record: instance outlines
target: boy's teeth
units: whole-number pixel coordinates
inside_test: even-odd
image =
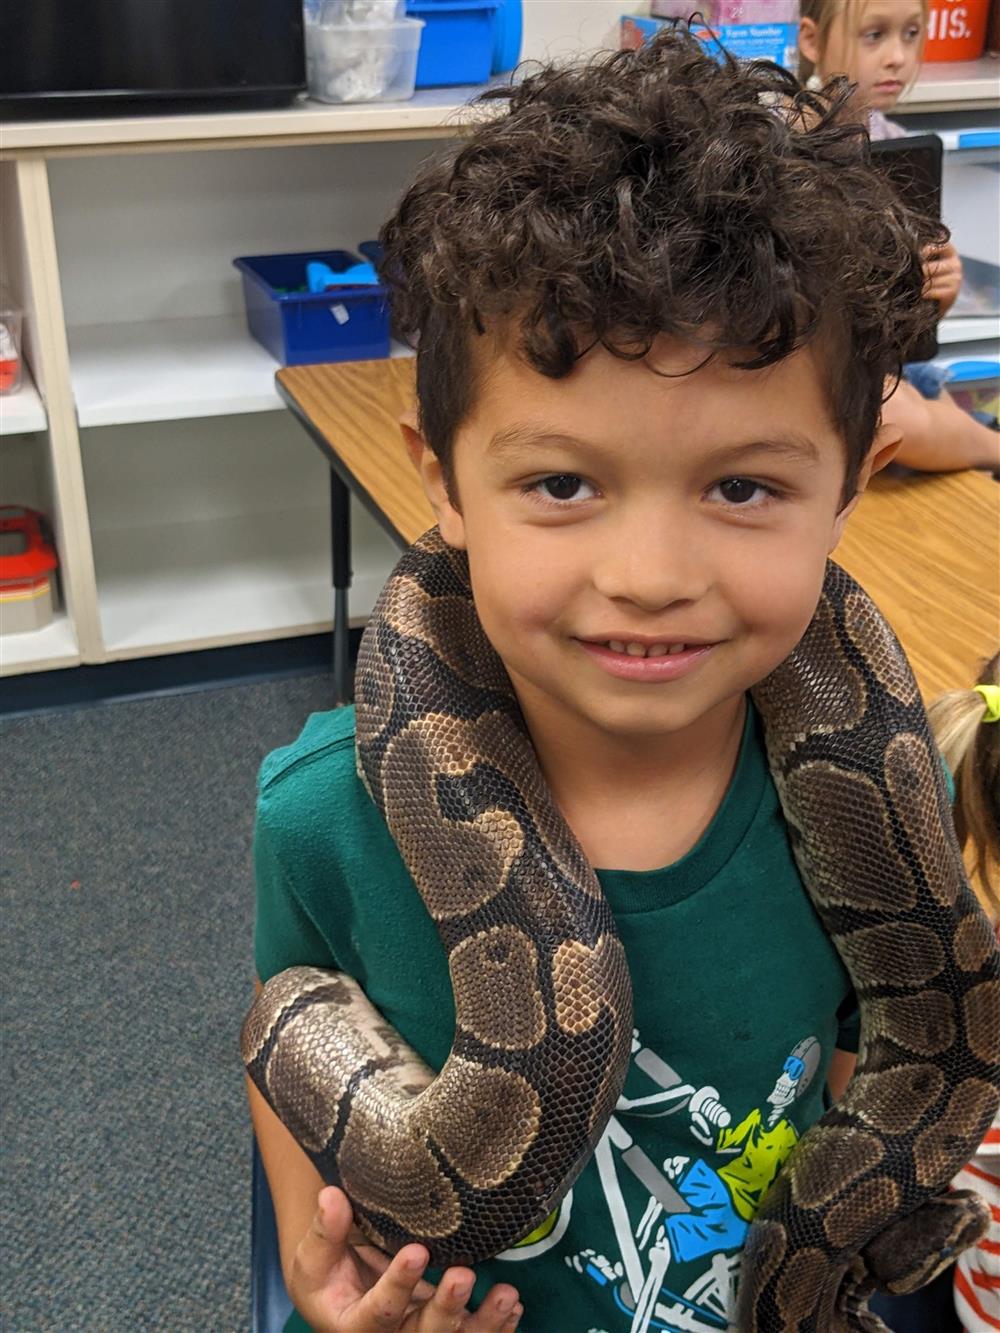
[[[655,644],[648,647],[637,642],[609,641],[608,647],[613,651],[636,657],[659,657],[665,655],[675,655],[683,651],[685,646],[683,643],[671,644]]]

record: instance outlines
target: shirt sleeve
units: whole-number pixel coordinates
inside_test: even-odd
[[[269,824],[265,807],[259,803],[254,836],[254,868],[256,891],[256,914],[254,934],[254,953],[257,976],[263,982],[286,968],[299,965],[308,965],[338,969],[338,964],[328,943],[303,908],[288,867],[278,851],[279,842]]]
[[[838,1024],[838,1032],[836,1042],[836,1048],[856,1055],[859,1049],[860,1033],[860,1010],[856,995],[853,990],[840,1007],[837,1014]]]

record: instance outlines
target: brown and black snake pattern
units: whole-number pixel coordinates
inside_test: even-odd
[[[450,1057],[436,1077],[369,1005],[354,980],[315,968],[290,968],[267,983],[243,1024],[242,1055],[252,1079],[328,1181],[346,1189],[362,1230],[387,1251],[420,1239],[437,1265],[475,1263],[510,1247],[547,1217],[586,1163],[614,1107],[628,1064],[633,1025],[627,962],[594,872],[547,792],[508,679],[475,614],[465,560],[432,529],[397,564],[366,630],[358,663],[357,740],[359,773],[385,821],[444,941],[455,999],[456,1033]],[[967,882],[952,827],[946,788],[915,681],[894,635],[863,591],[830,563],[817,613],[797,649],[752,694],[763,718],[770,762],[805,885],[858,991],[862,1018],[861,1055],[843,1099],[806,1133],[762,1204],[745,1248],[737,1326],[748,1333],[882,1329],[864,1305],[875,1283],[901,1292],[919,1285],[986,1227],[986,1209],[974,1195],[941,1193],[978,1145],[1000,1103],[1000,966],[992,932]]]

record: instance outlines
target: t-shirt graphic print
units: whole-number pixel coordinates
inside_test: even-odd
[[[823,1053],[817,1038],[806,1036],[793,1047],[769,1089],[762,1089],[761,1103],[744,1110],[740,1118],[721,1101],[716,1087],[688,1083],[653,1050],[643,1044],[636,1031],[627,1083],[594,1154],[606,1214],[598,1227],[605,1250],[609,1229],[616,1245],[611,1255],[588,1246],[564,1258],[564,1263],[585,1282],[596,1284],[606,1297],[614,1329],[628,1316],[629,1333],[647,1333],[651,1330],[706,1333],[733,1328],[740,1255],[751,1222],[762,1199],[800,1136],[789,1110],[813,1081]],[[498,1258],[513,1263],[538,1256],[560,1245],[573,1217],[573,1190],[537,1230]],[[685,1122],[691,1149],[656,1162],[643,1147],[643,1127],[669,1116]],[[635,1207],[637,1181],[643,1206]],[[587,1333],[610,1333],[610,1329],[591,1328]],[[575,1233],[587,1230],[577,1220]]]

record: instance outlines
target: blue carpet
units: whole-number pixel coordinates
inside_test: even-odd
[[[108,1333],[136,1329],[239,1331],[248,1328],[251,1140],[237,1042],[239,1024],[251,994],[253,901],[251,844],[256,772],[265,752],[294,738],[309,713],[330,707],[331,678],[318,675],[0,721],[0,810],[2,818],[3,1132],[0,1326],[15,1333]]]

